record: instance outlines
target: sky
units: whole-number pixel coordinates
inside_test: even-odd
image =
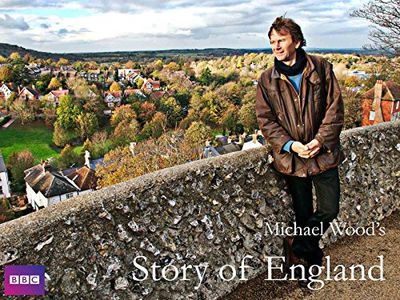
[[[131,51],[140,50],[224,48],[269,48],[267,32],[274,19],[286,13],[287,17],[294,19],[302,28],[309,48],[359,48],[368,43],[369,22],[349,16],[353,9],[362,7],[368,0],[319,1],[311,0],[224,0],[220,1],[202,0],[144,0],[140,1],[120,0],[77,0],[73,1],[59,0],[0,0],[0,30],[1,42],[18,45],[30,49],[41,51],[62,53],[71,52]]]

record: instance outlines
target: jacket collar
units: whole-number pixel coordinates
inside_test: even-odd
[[[303,73],[304,78],[309,78],[309,81],[314,84],[319,84],[320,82],[320,78],[315,68],[315,65],[311,57],[311,56],[306,53],[307,63]],[[273,65],[271,75],[271,79],[280,79],[281,75]]]

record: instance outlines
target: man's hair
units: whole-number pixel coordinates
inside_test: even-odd
[[[297,42],[299,41],[301,42],[300,47],[306,46],[306,40],[305,40],[301,29],[300,26],[291,19],[283,16],[281,16],[276,18],[270,28],[268,33],[268,37],[271,38],[271,34],[274,29],[279,33],[284,32],[286,32],[290,34],[293,40],[293,41]]]

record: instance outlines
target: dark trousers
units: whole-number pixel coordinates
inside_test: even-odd
[[[285,176],[293,202],[293,206],[295,214],[296,226],[303,228],[309,227],[311,229],[315,227],[321,228],[322,223],[323,232],[318,231],[319,235],[314,235],[308,236],[304,235],[300,236],[298,235],[294,237],[293,246],[293,251],[296,256],[306,259],[310,264],[320,264],[322,260],[323,255],[322,251],[319,247],[319,241],[323,233],[329,228],[329,224],[337,215],[339,211],[340,187],[338,168],[334,168],[316,175],[305,177]],[[317,204],[315,211],[313,207],[312,184],[313,184],[316,192]]]

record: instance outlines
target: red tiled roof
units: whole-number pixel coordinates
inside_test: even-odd
[[[54,90],[49,93],[51,93],[57,97],[58,97],[58,98],[62,96],[67,95],[69,94],[69,90]]]
[[[121,91],[117,91],[113,92],[109,91],[106,91],[105,93],[105,97],[106,96],[110,94],[117,98],[120,98],[122,93]]]
[[[67,175],[67,177],[74,181],[74,182],[82,191],[90,189],[94,189],[96,188],[96,184],[97,178],[96,180],[95,172],[87,167],[88,166],[84,166]]]
[[[394,100],[400,100],[400,85],[392,81],[386,81],[383,83],[382,96],[382,100],[394,101],[390,95],[391,92],[392,97],[393,95]],[[364,92],[363,98],[374,99],[374,95],[375,87],[373,87],[365,93]],[[388,89],[390,92],[389,94]]]

